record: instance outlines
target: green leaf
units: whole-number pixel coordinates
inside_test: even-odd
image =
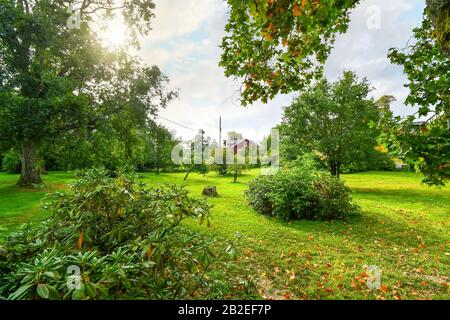
[[[47,287],[49,291],[49,299],[57,299],[59,298],[59,294],[56,288],[50,285],[47,285]]]
[[[96,297],[96,289],[94,285],[92,283],[88,282],[85,287],[86,287],[86,292],[89,297],[93,299]]]
[[[48,289],[46,284],[38,284],[37,289],[37,293],[40,297],[44,299],[48,299],[49,297],[49,289]]]
[[[7,298],[10,300],[16,300],[22,298],[23,295],[27,292],[30,287],[32,287],[32,284],[27,284],[22,286],[18,289],[12,294]]]
[[[83,298],[85,291],[85,285],[82,283],[80,283],[80,288],[76,289],[72,294],[72,299],[75,300],[81,300]]]

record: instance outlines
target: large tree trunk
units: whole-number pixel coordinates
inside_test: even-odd
[[[330,172],[332,176],[336,176],[336,163],[333,161],[329,161],[329,166]]]
[[[341,163],[339,162],[333,161],[329,161],[330,174],[339,179],[340,177],[340,171]]]
[[[22,146],[21,159],[21,175],[19,180],[17,184],[22,187],[29,187],[34,184],[38,184],[43,183],[40,174],[40,169],[38,165],[38,147],[35,141],[25,141]]]

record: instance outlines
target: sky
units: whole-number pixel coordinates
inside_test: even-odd
[[[290,104],[295,94],[281,95],[266,104],[258,103],[245,107],[240,106],[238,90],[239,82],[224,76],[223,69],[218,66],[221,53],[219,45],[223,36],[228,13],[228,8],[225,0],[155,0],[156,6],[155,16],[150,34],[144,40],[140,55],[145,63],[158,66],[170,79],[170,86],[179,90],[179,98],[171,103],[167,108],[160,111],[159,122],[168,128],[176,131],[176,136],[185,139],[192,139],[199,129],[204,129],[208,135],[217,140],[219,135],[218,120],[222,116],[222,128],[224,133],[232,130],[242,133],[244,137],[258,141],[270,133],[270,129],[280,122],[284,107]],[[402,105],[408,92],[404,85],[407,81],[400,66],[392,65],[387,58],[388,49],[394,47],[403,48],[412,35],[412,29],[420,24],[422,14],[425,4],[425,0],[364,0],[352,11],[350,24],[347,33],[338,36],[334,47],[325,66],[325,76],[332,81],[338,80],[344,70],[351,70],[356,72],[360,78],[366,77],[374,87],[371,94],[375,99],[385,94],[394,95],[398,100],[393,106],[394,113],[402,115],[414,113],[412,108]],[[179,123],[185,127],[172,123]]]

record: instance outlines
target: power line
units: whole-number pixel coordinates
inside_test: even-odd
[[[196,132],[199,131],[188,127],[184,125],[174,121],[166,118],[162,116],[158,115],[155,116],[158,117],[169,122],[171,122],[171,123],[179,126],[192,131]]]

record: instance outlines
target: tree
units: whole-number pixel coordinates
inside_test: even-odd
[[[98,27],[110,20],[117,14],[122,14],[129,30],[130,37],[128,45],[138,46],[138,36],[149,32],[154,6],[153,1],[141,0],[124,0],[121,6],[115,6],[113,1],[105,0],[62,1],[0,0],[0,133],[3,138],[14,142],[21,151],[22,169],[19,185],[26,186],[41,182],[38,164],[39,152],[42,143],[55,136],[84,128],[91,131],[104,124],[113,125],[114,118],[125,115],[136,118],[140,115],[155,112],[154,105],[149,102],[157,99],[164,104],[174,95],[161,92],[162,85],[167,80],[157,68],[139,67],[134,58],[129,57],[125,47],[114,50],[105,47],[101,41]],[[66,10],[72,5],[79,5],[81,21],[79,29],[68,29],[67,24],[70,15]],[[152,86],[155,82],[161,86]]]
[[[244,148],[244,155],[242,152],[236,145],[236,147],[232,146],[228,146],[225,150],[224,155],[226,159],[231,157],[227,157],[226,153],[229,152],[231,153],[233,162],[231,164],[227,164],[226,172],[231,172],[233,175],[233,183],[236,183],[239,176],[246,165],[245,161],[248,161],[248,155],[249,151],[246,142],[241,148]],[[243,135],[241,133],[234,131],[229,131],[227,134],[229,142],[237,143],[238,141],[243,139]]]
[[[434,185],[443,186],[450,177],[450,134],[448,118],[440,116],[433,116],[427,121],[417,121],[415,115],[409,116],[403,119],[399,116],[394,116],[389,106],[395,99],[390,96],[380,98],[377,102],[383,110],[379,125],[381,132],[379,139],[386,147],[390,155],[398,158],[406,162],[424,175],[423,182],[429,185]]]
[[[380,106],[384,109],[384,115],[380,124],[382,131],[381,142],[385,144],[390,153],[416,167],[417,170],[425,175],[424,182],[428,184],[443,185],[450,177],[450,96],[449,92],[450,82],[450,59],[448,54],[442,50],[439,41],[435,39],[436,35],[434,24],[440,23],[427,16],[425,11],[423,21],[420,27],[413,29],[415,42],[403,49],[390,49],[389,57],[393,63],[403,66],[409,82],[405,86],[409,88],[409,93],[405,103],[410,106],[418,107],[418,111],[414,114],[403,119],[394,116],[389,107],[392,101],[392,97],[386,97],[379,101]]]
[[[242,134],[235,131],[229,131],[228,133],[227,131],[227,136],[229,141],[235,141],[242,140],[243,138]]]
[[[368,96],[370,92],[369,84],[365,78],[361,82],[353,72],[344,72],[343,76],[338,82],[330,83],[324,79],[319,82],[311,89],[303,93],[289,106],[285,108],[282,123],[280,127],[283,138],[282,143],[285,156],[293,160],[304,153],[311,152],[317,154],[321,162],[330,172],[334,176],[339,177],[342,165],[352,163],[365,158],[373,149],[376,145],[377,129],[370,125],[378,122],[379,114],[377,106]]]
[[[259,100],[266,102],[277,94],[303,90],[315,81],[321,78],[322,72],[322,67],[331,51],[336,34],[345,32],[348,27],[350,10],[362,1],[357,0],[322,1],[316,0],[261,0],[228,0],[230,11],[229,19],[225,29],[227,34],[223,39],[221,46],[223,53],[221,57],[220,65],[225,68],[225,76],[233,76],[242,80],[241,101],[243,105]],[[433,19],[434,34],[442,51],[449,55],[450,31],[448,20],[450,13],[450,2],[446,0],[427,0],[427,14]]]
[[[208,172],[208,167],[205,163],[207,159],[204,159],[204,151],[206,147],[210,145],[212,139],[208,136],[205,136],[205,130],[200,130],[190,145],[191,151],[191,162],[188,166],[188,170],[183,180],[187,180],[188,176],[192,171],[196,171],[204,175]]]
[[[171,132],[166,128],[162,126],[155,124],[151,129],[150,133],[152,138],[154,150],[154,160],[153,158],[154,167],[156,170],[156,174],[159,174],[160,169],[164,167],[171,159],[170,157],[172,148],[174,147],[177,141],[173,140]]]

